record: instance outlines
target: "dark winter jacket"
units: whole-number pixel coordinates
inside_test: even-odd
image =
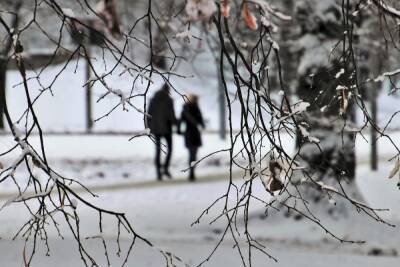
[[[173,105],[173,101],[169,94],[167,90],[163,89],[156,92],[156,93],[150,101],[149,107],[148,109],[148,113],[151,117],[147,117],[147,127],[150,128],[150,132],[155,135],[166,135],[172,133],[172,125],[176,123],[176,119]]]
[[[184,136],[185,142],[185,147],[198,147],[202,145],[201,134],[198,127],[205,127],[202,115],[200,110],[197,104],[186,103],[183,107],[181,115],[180,123],[178,129],[179,132],[183,123],[185,126]]]

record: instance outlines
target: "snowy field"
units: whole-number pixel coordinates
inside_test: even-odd
[[[212,225],[207,224],[221,211],[217,206],[196,226],[190,226],[204,208],[226,191],[226,180],[227,155],[218,154],[200,164],[198,171],[200,178],[198,183],[190,184],[185,181],[186,174],[181,172],[186,166],[186,154],[182,138],[176,135],[174,139],[175,145],[172,164],[172,171],[175,179],[183,181],[175,184],[168,181],[161,183],[156,183],[153,162],[154,145],[146,138],[130,142],[128,136],[51,136],[44,138],[49,159],[55,168],[63,174],[76,178],[91,187],[104,186],[98,193],[100,198],[92,199],[95,203],[105,208],[126,212],[137,231],[149,239],[157,246],[175,253],[191,265],[197,265],[211,252],[226,222],[220,221]],[[394,267],[399,263],[400,233],[398,229],[376,223],[354,212],[343,219],[322,218],[323,222],[334,232],[343,237],[356,240],[361,239],[368,242],[362,245],[343,245],[328,236],[316,226],[303,220],[297,221],[280,217],[267,218],[263,215],[263,207],[257,205],[252,208],[250,216],[253,235],[266,245],[270,253],[279,260],[278,264],[261,255],[254,255],[254,266],[294,266],[298,267],[341,266],[352,266],[371,267],[375,266]],[[357,157],[359,164],[357,171],[357,184],[366,201],[374,207],[391,209],[381,215],[396,225],[400,220],[400,195],[395,179],[389,181],[387,177],[393,164],[386,161],[395,153],[386,139],[379,142],[381,160],[379,172],[371,172],[368,165],[369,147],[360,137],[357,141]],[[29,216],[23,206],[14,205],[4,209],[1,216],[0,245],[2,266],[22,266],[22,241],[11,242],[10,238]],[[32,266],[81,266],[75,244],[67,234],[66,240],[58,240],[55,232],[49,231],[52,248],[50,257],[45,257],[43,251],[38,254]],[[240,266],[240,259],[232,246],[232,240],[229,237],[220,249],[206,266]],[[139,243],[128,266],[163,266],[162,259],[157,252]],[[203,156],[216,150],[227,148],[229,142],[220,140],[214,133],[204,135],[205,144],[199,153]],[[97,224],[97,217],[87,208],[79,206],[80,218],[85,236],[95,234],[92,226]],[[115,221],[106,217],[104,225],[104,235],[112,252],[115,251]],[[93,252],[101,260],[104,256],[101,243],[92,240],[86,241]],[[0,202],[4,203],[13,191],[11,184],[1,184]],[[0,140],[1,148],[12,145],[9,135],[1,135]],[[263,198],[268,197],[259,185],[254,193]],[[289,137],[284,143],[289,151],[294,144]],[[124,248],[129,246],[128,236],[122,235]],[[113,253],[113,266],[119,266],[121,262]],[[397,144],[400,140],[400,134],[394,134],[393,137]],[[38,138],[36,135],[31,141],[33,145],[38,145]],[[123,185],[115,189],[103,190],[117,184]],[[211,175],[215,178],[205,179]],[[91,200],[89,195],[84,196]]]
[[[64,176],[76,179],[88,185],[103,185],[128,182],[126,183],[149,181],[154,181],[156,176],[153,161],[155,150],[154,143],[147,137],[142,137],[129,141],[130,135],[113,136],[109,135],[64,135],[60,136],[54,135],[45,136],[46,154],[54,170],[61,172]],[[183,178],[187,177],[188,157],[182,136],[175,134],[173,139],[174,147],[171,163],[171,171],[175,178]],[[229,164],[229,155],[228,151],[222,151],[207,158],[198,165],[197,174],[202,175],[223,174],[227,172]],[[199,159],[211,153],[230,148],[229,139],[221,140],[218,135],[208,133],[203,136],[204,144],[199,151]],[[356,141],[357,157],[358,162],[366,164],[369,160],[369,145],[360,135]],[[380,157],[382,162],[392,158],[396,151],[388,139],[382,138],[379,142]],[[3,151],[10,148],[15,144],[10,135],[0,135],[0,144]],[[294,141],[289,135],[282,135],[282,143],[287,152],[291,152],[294,147]],[[11,191],[16,190],[15,186],[10,180],[0,184],[2,191]],[[2,161],[6,164],[12,162],[19,153],[17,149],[16,152],[2,157]],[[33,136],[30,140],[31,144],[39,150],[39,136]],[[400,142],[400,133],[394,133],[390,135],[398,146]],[[24,168],[16,173],[27,172]]]
[[[356,240],[360,239],[368,241],[362,245],[344,245],[331,239],[322,231],[308,222],[282,218],[266,218],[262,216],[262,207],[253,207],[251,214],[251,228],[254,236],[267,246],[269,252],[280,261],[276,264],[261,255],[255,255],[254,266],[294,266],[298,267],[337,266],[358,266],[367,267],[371,266],[396,267],[399,261],[400,234],[398,228],[391,228],[354,214],[345,219],[337,220],[322,218],[323,222],[332,230],[340,236]],[[226,182],[207,182],[209,183],[187,184],[172,186],[155,186],[151,188],[131,188],[114,192],[102,192],[100,198],[93,201],[103,207],[127,212],[137,231],[149,238],[158,247],[174,252],[191,265],[197,264],[209,254],[216,243],[225,223],[222,221],[211,226],[207,224],[217,213],[219,209],[213,209],[200,225],[189,227],[201,210],[226,189]],[[3,210],[0,247],[2,266],[22,266],[22,253],[23,241],[10,242],[7,237],[14,231],[16,225],[22,224],[24,219],[23,207],[14,206]],[[400,215],[398,207],[400,203],[400,197],[394,183],[374,176],[364,177],[359,176],[357,181],[362,191],[374,196],[369,199],[372,205],[381,207],[389,203],[394,208],[391,221],[396,222],[392,217]],[[32,266],[81,266],[74,242],[68,237],[64,240],[59,240],[51,233],[52,257],[46,257],[40,251]],[[228,238],[221,248],[206,266],[240,266],[240,260],[232,246],[232,241]],[[151,249],[139,243],[128,266],[163,266],[161,257]],[[80,206],[82,230],[89,237],[93,232],[93,225],[96,225],[96,216],[86,208]],[[105,220],[104,235],[112,252],[116,251],[115,236],[112,220]],[[90,248],[99,259],[103,259],[101,242],[86,241]],[[124,235],[122,246],[126,248],[130,244]],[[118,266],[121,260],[112,255],[115,260],[113,266]],[[388,170],[384,164],[380,172],[384,173]],[[377,198],[376,195],[386,195],[385,199]],[[359,170],[366,171],[367,167],[363,166]],[[375,192],[374,188],[379,188],[379,192]],[[378,255],[372,257],[375,250]]]

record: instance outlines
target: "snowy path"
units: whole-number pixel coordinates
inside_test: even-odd
[[[159,181],[155,179],[149,180],[131,180],[119,181],[115,183],[95,184],[91,184],[86,187],[86,189],[78,185],[73,185],[72,187],[76,193],[83,193],[87,192],[87,189],[96,194],[104,192],[122,191],[129,190],[133,190],[151,188],[159,188],[175,186],[183,185],[188,183],[188,178],[182,176],[169,178],[164,177],[162,181]],[[198,184],[209,183],[213,183],[221,181],[229,181],[229,173],[221,174],[217,174],[201,175],[197,176],[194,183]],[[10,191],[0,191],[0,200],[6,200],[16,195],[16,192]],[[232,174],[232,179],[234,180],[242,178],[244,176],[238,171],[234,171]]]
[[[344,252],[333,249],[329,251],[322,251],[317,248],[312,249],[293,246],[289,246],[285,244],[269,244],[269,251],[279,259],[278,263],[273,262],[255,253],[254,257],[253,266],[300,267],[398,267],[399,258],[393,257],[376,257]],[[82,266],[76,249],[76,245],[72,240],[57,241],[51,241],[52,251],[51,257],[39,257],[34,260],[32,267],[63,267]],[[165,246],[179,255],[185,255],[184,257],[191,266],[195,266],[203,260],[213,246],[213,242],[183,242],[161,242],[160,245]],[[156,267],[165,266],[165,262],[158,256],[157,252],[150,250],[146,247],[142,246],[138,246],[128,262],[127,266],[149,267]],[[0,241],[0,249],[2,256],[0,265],[10,267],[23,266],[21,259],[21,254],[23,242],[8,242]],[[221,247],[210,261],[203,266],[222,267],[243,267],[240,263],[240,259],[232,249],[232,244],[226,244]],[[104,259],[104,255],[102,251],[96,248],[100,245],[93,242],[90,246],[94,253],[93,255],[98,259]],[[112,266],[120,266],[121,260],[116,258],[114,253],[112,253]],[[125,248],[130,245],[126,241],[121,244]],[[117,248],[110,245],[110,247],[114,252]],[[106,266],[105,260],[101,261],[102,266]]]
[[[129,142],[129,136],[90,135],[78,136],[57,136],[51,135],[45,137],[45,144],[47,156],[53,169],[59,172],[66,177],[73,178],[90,187],[112,186],[120,184],[148,181],[154,181],[156,176],[153,164],[154,145],[149,138],[143,137],[134,141]],[[205,176],[219,174],[225,174],[229,164],[229,156],[227,151],[216,154],[204,160],[197,168],[198,175]],[[188,174],[182,171],[188,167],[187,158],[187,152],[181,136],[174,135],[174,148],[171,165],[171,172],[174,177],[182,179]],[[220,140],[216,134],[204,134],[204,143],[199,152],[199,158],[219,150],[230,148],[229,140]],[[367,164],[369,158],[369,146],[363,138],[359,137],[356,142],[357,159],[359,163]],[[395,155],[395,150],[387,139],[380,139],[378,143],[380,160],[384,162]],[[10,149],[14,144],[13,138],[8,135],[0,135],[0,152]],[[287,135],[283,135],[282,140],[285,150],[289,153],[293,152],[294,140]],[[15,192],[16,188],[10,180],[0,184],[0,191],[5,192]],[[21,153],[17,151],[11,155],[4,156],[0,159],[5,166],[12,161]],[[29,140],[34,147],[39,147],[39,136],[34,136]],[[393,133],[391,136],[396,144],[400,147],[400,133]],[[22,168],[21,172],[27,171]]]

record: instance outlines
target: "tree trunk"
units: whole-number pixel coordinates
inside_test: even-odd
[[[219,111],[220,125],[219,134],[221,139],[224,140],[226,139],[226,104],[224,88],[222,81],[222,79],[219,67],[219,62],[216,62],[217,67],[218,79],[218,95]],[[221,55],[222,56],[222,60],[223,60],[223,56]]]
[[[378,121],[377,114],[378,110],[377,101],[378,96],[383,84],[381,81],[372,85],[372,88],[369,88],[370,95],[369,95],[371,118],[371,143],[371,155],[370,161],[372,170],[378,170],[378,146],[377,141],[378,135],[377,131],[375,127],[378,127]],[[384,66],[384,58],[388,58],[387,52],[387,48],[380,47],[377,52],[373,55],[372,60],[373,72],[375,77],[379,75],[383,72]]]
[[[12,48],[13,39],[11,35],[7,35],[6,38],[1,41],[2,45],[0,51],[0,130],[5,129],[4,116],[4,112],[6,100],[6,78],[8,61],[7,57],[9,53]],[[12,29],[18,29],[19,21],[19,11],[22,4],[22,0],[17,0],[13,2],[12,1],[13,5],[10,9],[10,14],[14,14],[10,25]]]
[[[377,132],[375,128],[376,127],[371,127],[371,169],[373,170],[377,170],[378,168],[378,156],[377,137]],[[377,86],[373,86],[373,88],[371,88],[371,101],[370,99],[371,107],[371,119],[373,124],[377,126],[378,126],[377,115],[377,100],[378,92]],[[381,85],[381,83],[378,84]]]
[[[88,82],[91,78],[91,73],[89,61],[90,55],[89,51],[86,57],[86,68],[85,72],[86,78],[86,86],[85,90],[86,96],[85,98],[86,102],[86,130],[90,133],[93,127],[92,104],[92,90],[90,82]],[[90,49],[88,45],[88,50]]]
[[[290,94],[294,93],[294,88],[293,84],[295,83],[296,79],[298,60],[296,54],[290,51],[290,43],[293,39],[293,24],[296,23],[292,20],[281,22],[285,24],[281,28],[282,43],[280,45],[280,56],[282,64],[283,85],[286,90],[286,92]],[[285,15],[293,16],[294,6],[294,0],[283,0],[282,3],[284,10]]]
[[[4,117],[4,110],[6,98],[6,81],[7,65],[7,61],[3,60],[0,59],[0,130],[2,130],[5,128]]]

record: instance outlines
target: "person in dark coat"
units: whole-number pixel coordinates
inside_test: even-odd
[[[150,130],[150,133],[154,136],[156,147],[155,163],[157,174],[157,179],[162,181],[162,175],[166,175],[169,179],[171,176],[169,170],[169,165],[172,151],[173,147],[172,138],[172,126],[177,123],[174,110],[173,101],[170,96],[169,87],[166,83],[159,91],[157,91],[151,100],[148,109],[147,126]],[[162,167],[161,165],[160,159],[161,155],[161,139],[165,139],[167,145],[167,149],[165,162]]]
[[[198,105],[198,97],[195,95],[189,95],[187,103],[183,107],[179,123],[178,132],[180,133],[181,127],[183,123],[185,125],[184,136],[185,145],[188,150],[189,154],[189,163],[190,169],[189,178],[190,182],[195,180],[194,167],[192,164],[197,158],[197,153],[198,149],[202,144],[201,133],[199,127],[205,128],[203,117]]]

